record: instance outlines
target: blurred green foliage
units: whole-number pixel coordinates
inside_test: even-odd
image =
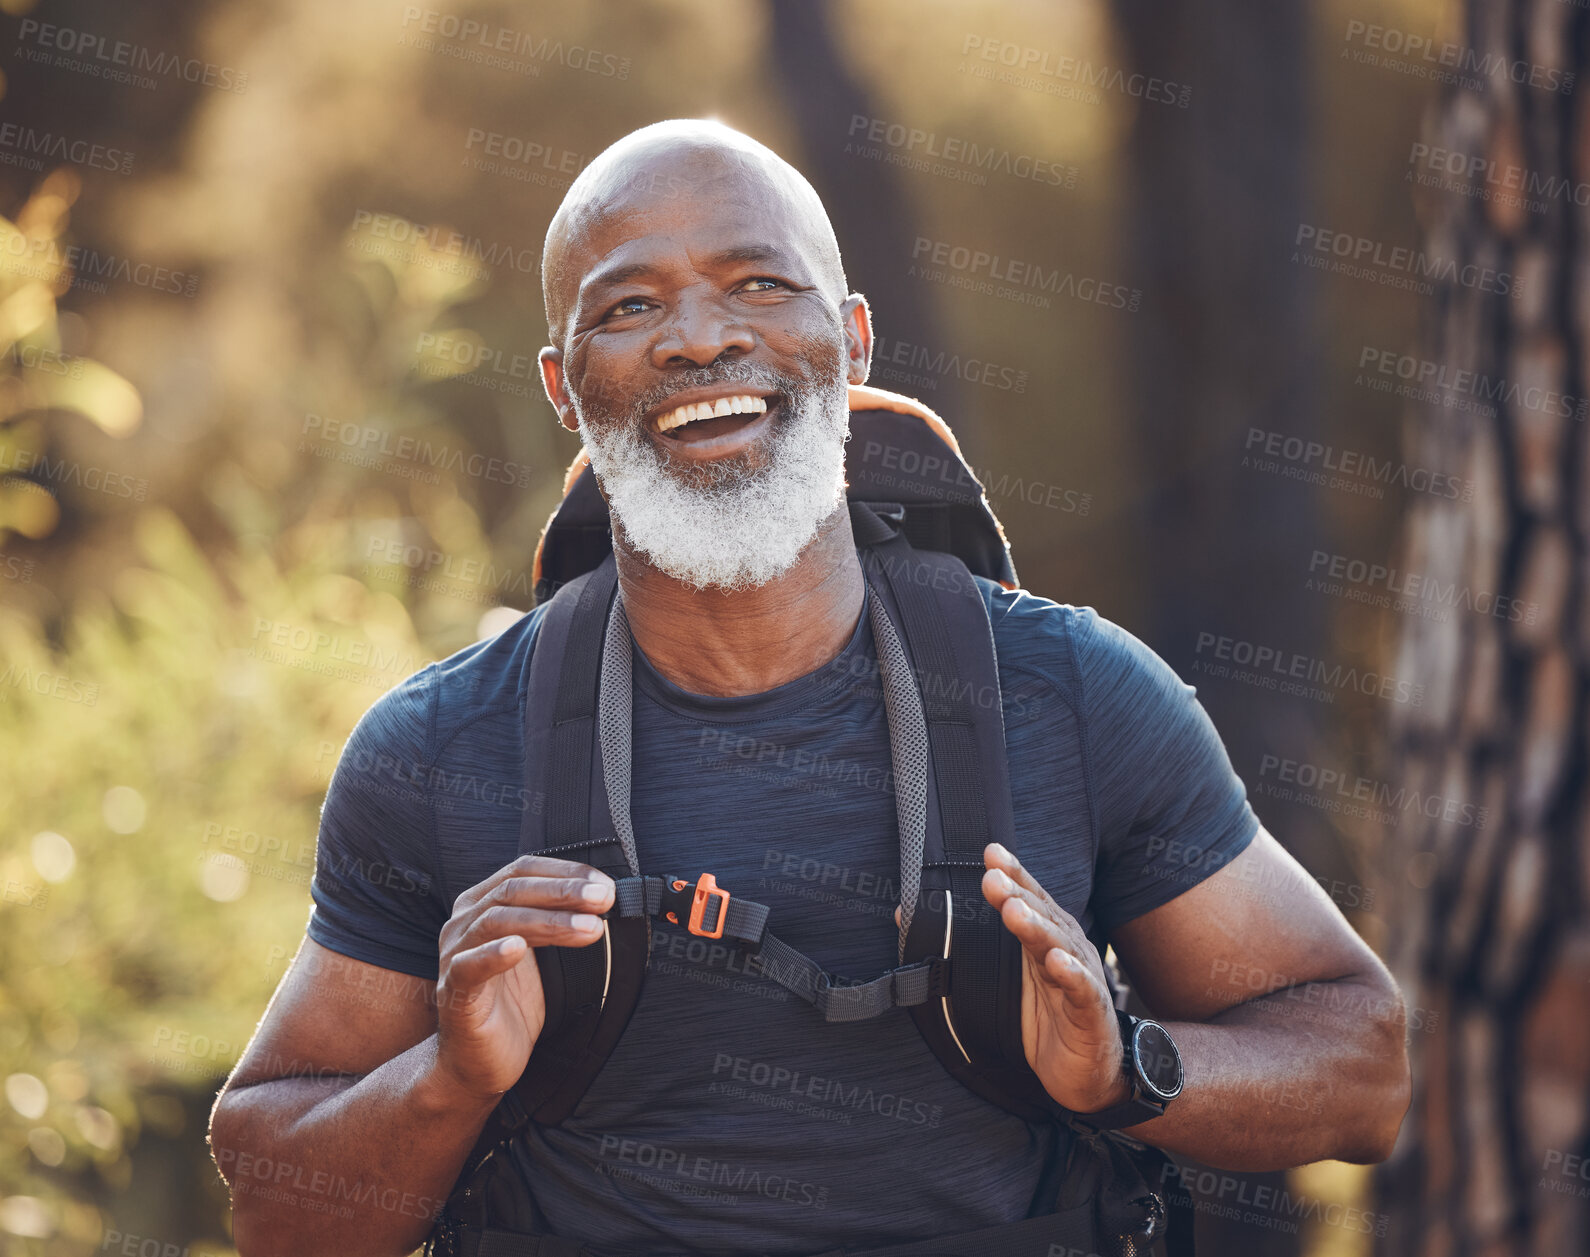
[[[384,556],[406,548],[380,501],[284,521],[279,506],[240,465],[216,467],[209,492],[224,530],[203,547],[166,505],[149,503],[126,514],[133,554],[102,587],[87,587],[50,623],[13,598],[0,603],[0,792],[6,803],[0,922],[0,1071],[9,1103],[0,1108],[0,1227],[41,1254],[89,1251],[110,1233],[165,1236],[173,1220],[134,1190],[135,1149],[147,1138],[177,1139],[195,1151],[202,1131],[182,1094],[208,1099],[239,1055],[303,931],[320,803],[347,732],[379,694],[435,657],[475,638],[480,612],[529,582],[422,578],[423,566],[358,562],[378,544]],[[350,240],[343,279],[367,293],[373,355],[358,433],[391,434],[378,416],[400,409],[402,391],[457,369],[402,352],[476,282],[426,248],[365,250]],[[450,571],[467,562],[489,571],[490,546],[456,482],[472,461],[456,434],[419,428],[413,455],[390,468],[407,484],[433,535],[447,538]],[[40,445],[63,402],[11,355],[0,394],[12,402],[0,439]],[[43,367],[88,365],[56,351],[53,286],[34,302],[15,342],[51,347]],[[194,1194],[190,1170],[186,1233],[224,1238],[224,1199],[217,1185]],[[59,517],[50,491],[30,482],[12,501],[49,503],[7,516],[13,530],[40,536]],[[95,364],[99,393],[81,406],[93,417],[131,414],[123,382]],[[337,457],[345,445],[312,434],[333,474],[371,475]],[[31,572],[17,565],[11,585],[30,584]],[[10,232],[42,221],[33,210]]]

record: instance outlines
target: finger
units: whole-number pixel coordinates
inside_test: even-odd
[[[524,877],[540,877],[585,880],[608,876],[589,865],[540,855],[522,855],[465,891],[455,900],[454,911],[478,902],[506,879]]]
[[[480,917],[498,907],[538,909],[548,912],[566,908],[565,919],[577,914],[592,915],[612,907],[615,883],[605,874],[592,869],[593,878],[589,880],[528,876],[503,878],[476,903],[458,907],[441,932],[444,947],[470,946],[491,936],[481,934],[477,928]],[[569,941],[543,939],[529,940],[535,945],[581,945],[595,936],[582,932],[581,936]],[[570,862],[555,861],[564,866]]]
[[[1070,1001],[1079,1005],[1090,1007],[1097,1003],[1097,992],[1085,965],[1068,951],[1060,947],[1054,947],[1047,950],[1041,958],[1041,970],[1045,979],[1065,993]]]
[[[1101,988],[1093,979],[1088,956],[1079,950],[1067,931],[1019,896],[1012,894],[1001,911],[1001,919],[1022,945],[1045,981],[1078,998],[1095,1002]]]
[[[1063,1012],[1067,1020],[1086,1037],[1100,1038],[1107,1034],[1107,1027],[1102,1026],[1101,1014],[1108,1003],[1107,994],[1092,973],[1086,959],[1074,953],[1066,944],[1062,934],[1048,921],[1022,901],[1013,897],[1002,913],[1002,919],[1017,937],[1034,964],[1042,984],[1062,997]]]
[[[1096,950],[1074,919],[1050,900],[1039,900],[1025,889],[1015,886],[997,869],[985,873],[985,883],[993,884],[994,890],[985,885],[985,897],[1001,911],[1002,919],[1021,921],[1016,905],[1023,907],[1043,926],[1041,935],[1032,931],[1023,932],[1019,927],[1012,929],[1031,955],[1032,960],[1047,977],[1051,976],[1047,955],[1048,949],[1057,948],[1077,962],[1077,967],[1089,975],[1091,983],[1108,1003],[1108,989],[1104,984]]]
[[[1041,886],[1024,874],[1023,883],[1014,881],[1002,868],[990,867],[982,879],[985,898],[997,909],[1002,908],[1005,901],[1012,896],[1021,897],[1041,915],[1046,915],[1059,924],[1066,934],[1068,947],[1080,953],[1085,950],[1086,934],[1074,917],[1057,903]]]
[[[1014,883],[1000,870],[988,870],[983,878],[983,890],[985,898],[996,910],[1002,911],[1007,903],[1016,902],[1024,904],[1039,916],[1057,924],[1053,913],[1049,904]]]
[[[1050,919],[1034,909],[1021,897],[1012,894],[1004,903],[1000,911],[1002,922],[1014,935],[1038,966],[1043,969],[1047,952],[1057,948],[1074,955],[1064,932]]]
[[[517,934],[484,943],[453,956],[448,972],[447,986],[455,998],[460,998],[482,986],[492,978],[507,971],[522,960],[529,950],[528,944]]]
[[[594,877],[588,879],[518,876],[503,879],[481,902],[482,907],[497,904],[528,907],[563,908],[579,911],[602,912],[611,907],[615,891],[614,881],[604,873],[596,872]]]
[[[986,871],[983,880],[984,897],[998,910],[1010,898],[1019,898],[1041,915],[1048,917],[1065,929],[1074,944],[1081,933],[1080,927],[1071,916],[1040,889],[1035,891],[1014,881],[1002,870],[997,868]]]
[[[1029,873],[1016,856],[1000,843],[990,843],[984,853],[985,863],[988,867],[1001,869],[1021,887],[1052,903],[1052,898],[1038,880]]]
[[[1063,949],[1055,948],[1045,954],[1042,971],[1045,981],[1055,987],[1062,996],[1061,1013],[1075,1034],[1068,1039],[1074,1051],[1084,1042],[1093,1043],[1101,1061],[1119,1058],[1119,1039],[1108,994],[1098,983],[1087,967]]]
[[[558,911],[502,905],[495,905],[480,913],[460,941],[462,947],[471,948],[488,941],[516,934],[531,946],[584,946],[603,936],[603,924],[600,918],[590,913]]]
[[[1000,868],[991,867],[985,873],[982,879],[982,888],[985,898],[996,910],[1001,909],[1008,898],[1019,894],[1019,886]]]

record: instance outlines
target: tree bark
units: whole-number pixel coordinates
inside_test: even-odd
[[[1393,730],[1394,782],[1449,805],[1406,810],[1389,848],[1393,965],[1413,1007],[1415,1099],[1396,1154],[1376,1175],[1392,1224],[1378,1251],[1424,1257],[1547,1257],[1590,1251],[1590,1184],[1571,1159],[1590,1153],[1590,925],[1586,918],[1586,775],[1590,626],[1585,600],[1590,544],[1586,354],[1590,346],[1590,87],[1582,76],[1590,55],[1590,16],[1583,7],[1518,0],[1467,0],[1461,42],[1482,69],[1464,72],[1473,82],[1446,87],[1426,124],[1425,140],[1474,162],[1471,178],[1438,171],[1443,186],[1414,186],[1428,256],[1511,276],[1508,294],[1450,272],[1427,301],[1419,355],[1444,369],[1447,401],[1412,403],[1406,412],[1406,463],[1455,475],[1463,486],[1457,499],[1418,493],[1407,515],[1400,567],[1456,589],[1458,606],[1445,621],[1405,617],[1393,671],[1426,685],[1421,708],[1399,708]],[[1453,813],[1453,800],[1484,808],[1483,824]],[[1575,75],[1570,88],[1548,86],[1553,72]]]

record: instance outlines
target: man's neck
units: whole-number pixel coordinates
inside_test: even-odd
[[[816,670],[837,656],[851,637],[863,606],[864,579],[855,550],[848,510],[841,504],[787,573],[763,586],[730,594],[715,588],[700,590],[660,571],[627,547],[615,529],[615,552],[626,614],[640,650],[665,678],[691,693],[725,696],[761,693]]]

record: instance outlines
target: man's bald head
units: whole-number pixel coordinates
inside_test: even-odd
[[[731,203],[745,206],[767,236],[805,256],[825,293],[837,307],[848,293],[837,241],[820,197],[803,175],[766,146],[722,123],[700,120],[669,120],[633,131],[604,150],[573,182],[548,228],[543,255],[543,294],[552,341],[561,348],[584,271],[610,249],[612,241],[652,230],[643,215],[665,203],[681,206]]]

